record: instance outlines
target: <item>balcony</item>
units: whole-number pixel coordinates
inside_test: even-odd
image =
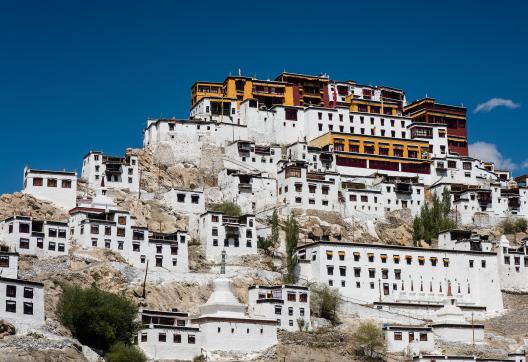
[[[410,183],[406,183],[400,182],[398,183],[396,183],[395,190],[396,193],[401,194],[408,194],[408,195],[412,194],[412,186]]]
[[[239,193],[252,193],[252,187],[251,183],[239,183],[238,187]]]

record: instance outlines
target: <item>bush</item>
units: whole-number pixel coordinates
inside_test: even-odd
[[[262,249],[267,255],[271,254],[271,250],[270,249],[272,245],[272,241],[271,238],[265,238],[261,236],[257,236],[257,247],[258,249]]]
[[[144,353],[136,347],[132,345],[128,345],[121,342],[118,342],[112,346],[107,356],[107,360],[110,362],[145,362],[147,359]]]
[[[58,312],[61,323],[71,331],[73,336],[78,339],[81,343],[98,350],[106,352],[117,342],[129,343],[141,325],[136,321],[137,315],[137,308],[134,303],[125,297],[102,291],[95,287],[83,288],[76,286],[63,286],[64,291],[59,301]]]
[[[237,217],[241,215],[241,209],[238,205],[233,202],[228,201],[224,201],[224,202],[218,204],[212,205],[212,210],[217,212],[221,212],[228,216],[230,216]]]
[[[366,321],[361,323],[358,328],[354,334],[354,339],[355,349],[358,354],[362,354],[369,358],[373,358],[376,352],[381,352],[384,348],[385,344],[385,340],[382,332],[380,328],[374,323],[370,321]]]
[[[319,317],[324,318],[330,321],[334,324],[338,323],[337,312],[341,303],[340,295],[338,290],[329,288],[327,285],[314,285],[311,289],[311,303],[310,307],[313,315]]]
[[[513,219],[509,217],[505,219],[499,224],[504,234],[513,234],[516,242],[517,240],[517,233],[521,232],[525,232],[528,226],[528,224],[527,220],[523,218],[519,218]]]

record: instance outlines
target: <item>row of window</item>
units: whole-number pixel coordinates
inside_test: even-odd
[[[240,247],[240,240],[238,239],[234,239],[232,243],[233,246],[236,247]],[[230,239],[224,239],[223,247],[229,247],[230,245]],[[252,241],[250,240],[246,240],[246,247],[251,248],[252,246]],[[213,239],[213,246],[219,246],[218,239]]]
[[[384,295],[390,295],[390,283],[383,283],[371,281],[367,284],[371,290],[375,289],[376,284],[379,284],[380,292],[382,291]],[[410,292],[415,292],[415,287],[413,281],[411,280],[409,288]],[[423,293],[425,291],[424,288],[423,281],[417,288],[419,292]],[[443,293],[442,282],[438,282],[438,293]],[[398,283],[392,283],[392,291],[398,291]],[[434,293],[433,286],[432,282],[430,282],[428,292],[430,293]],[[356,281],[355,285],[358,290],[362,287],[361,281]],[[405,292],[405,281],[402,280],[400,290]],[[462,291],[461,286],[459,282],[456,292],[460,295]],[[328,279],[328,284],[330,287],[334,287],[334,282],[332,279]],[[346,280],[342,280],[340,285],[342,288],[346,288]],[[471,289],[469,284],[467,284],[467,294],[471,294]]]
[[[393,339],[396,341],[400,341],[403,339],[402,332],[398,331],[395,331],[393,335]],[[427,341],[428,339],[428,334],[425,332],[416,332],[419,336],[419,340],[422,341]],[[415,332],[408,332],[408,339],[409,343],[412,343],[415,339]]]
[[[404,120],[400,120],[400,124],[402,128],[406,128],[406,121]],[[329,122],[333,120],[333,116],[332,112],[327,114]],[[390,119],[390,125],[391,127],[395,127],[395,125],[396,121],[394,119]],[[360,123],[363,124],[365,123],[365,117],[363,116],[359,116]],[[343,122],[344,118],[344,114],[340,114],[338,115],[340,123],[341,122]],[[318,112],[318,120],[323,120],[323,114],[322,112]],[[349,122],[354,122],[354,115],[350,113],[349,118]],[[370,117],[370,124],[373,125],[375,124],[375,119],[374,117]],[[385,125],[385,120],[384,118],[380,118],[380,125],[383,126]]]
[[[346,252],[344,251],[338,251],[337,254],[339,261],[345,261]],[[326,260],[333,260],[334,255],[334,251],[330,250],[326,250]],[[413,256],[409,255],[403,256],[407,265],[412,265]],[[418,256],[417,259],[419,265],[425,265],[427,259],[423,256]],[[438,257],[429,257],[430,264],[433,266],[436,266],[438,262]],[[353,261],[360,261],[361,257],[360,252],[353,252]],[[380,254],[380,259],[382,263],[386,263],[389,258],[387,254]],[[395,264],[400,264],[400,255],[392,255],[392,259]],[[367,257],[369,262],[374,262],[375,258],[374,253],[368,252]],[[442,258],[443,263],[444,267],[449,267],[449,258]],[[486,266],[486,260],[481,260],[481,264],[484,269]],[[315,251],[312,255],[312,260],[316,260],[316,254]],[[473,267],[473,260],[469,260],[470,264],[470,267]]]
[[[67,233],[66,229],[49,228],[48,231],[48,237],[66,238]],[[26,234],[30,233],[31,228],[29,223],[19,223],[18,226],[18,232]],[[14,229],[14,227],[12,223],[8,225],[8,233],[13,233]]]
[[[230,222],[235,221],[234,218],[228,216],[214,215],[215,214],[211,215],[211,222],[214,223],[218,223],[223,221],[226,222]],[[247,226],[249,227],[253,227],[254,223],[252,218],[248,218],[247,222]]]
[[[187,194],[181,193],[177,193],[177,202],[180,203],[185,203],[186,195]],[[199,195],[191,195],[191,203],[194,204],[198,204],[199,202]]]
[[[178,245],[170,245],[171,255],[178,255]],[[139,252],[141,251],[141,247],[139,243],[132,243],[132,248],[134,252]],[[104,239],[104,247],[108,249],[111,249],[112,243],[112,241],[108,239]],[[118,241],[117,242],[117,249],[119,250],[123,250],[124,248],[124,241],[120,240]],[[157,244],[156,247],[156,253],[158,254],[162,254],[163,245],[161,244]],[[97,248],[99,243],[98,239],[94,238],[92,240],[92,246]]]
[[[16,301],[8,300],[6,300],[6,312],[15,313],[17,312],[17,305]],[[23,302],[23,314],[28,315],[33,315],[33,303],[29,302]]]
[[[211,232],[212,236],[218,236],[218,228],[216,227],[212,227]],[[246,238],[252,238],[252,229],[246,229]],[[229,230],[226,230],[226,235],[230,234]],[[238,234],[238,231],[234,231],[231,233]]]
[[[51,241],[49,241],[47,250],[52,251],[65,252],[65,244],[63,243],[58,243]],[[20,239],[19,240],[19,248],[22,249],[30,249],[30,240],[28,239],[22,238]],[[42,238],[37,238],[36,247],[40,249],[44,249],[44,243]]]
[[[258,297],[259,301],[261,299],[282,299],[282,292],[279,290],[272,290],[274,291],[269,291],[266,293],[259,293]],[[297,300],[297,293],[293,292],[287,292],[287,301],[290,302],[296,302]],[[307,293],[302,292],[304,293],[299,293],[299,296],[298,301],[302,303],[307,303],[308,299],[308,297]]]
[[[58,187],[58,180],[53,178],[50,178],[46,179],[46,186],[51,188],[55,188]],[[40,177],[34,177],[32,183],[33,186],[40,187],[44,185],[44,179]],[[61,180],[61,188],[71,188],[72,186],[72,181],[70,180]]]
[[[282,305],[275,305],[274,311],[276,315],[282,315]],[[294,308],[292,307],[288,307],[288,316],[293,316],[294,314]],[[301,317],[305,316],[305,309],[303,308],[299,308],[299,314]]]
[[[196,342],[196,336],[193,334],[188,334],[187,337],[187,344],[195,344]],[[158,335],[158,342],[167,342],[167,334],[161,331]],[[173,336],[173,343],[182,343],[182,336],[183,335],[174,333]],[[147,342],[148,340],[148,334],[146,333],[141,333],[141,342]],[[135,336],[134,339],[134,343],[137,344],[137,336]]]

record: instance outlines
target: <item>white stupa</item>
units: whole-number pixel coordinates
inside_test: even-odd
[[[442,340],[449,342],[460,342],[465,343],[482,342],[484,338],[484,326],[480,325],[470,324],[466,319],[464,313],[461,308],[457,306],[457,301],[452,295],[450,282],[448,282],[448,287],[446,299],[444,301],[444,306],[435,313],[431,326],[435,335]]]
[[[213,292],[206,303],[199,307],[200,313],[200,317],[221,317],[242,318],[246,318],[246,314],[245,314],[247,307],[239,302],[232,292],[231,287],[231,281],[223,276],[213,281]]]

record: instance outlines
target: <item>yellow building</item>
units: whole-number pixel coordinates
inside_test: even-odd
[[[393,102],[388,103],[373,100],[357,99],[352,97],[354,96],[350,95],[346,99],[346,103],[350,105],[350,112],[357,112],[379,114],[387,115],[391,116],[398,116],[399,105]]]
[[[283,82],[262,80],[258,80],[253,78],[240,76],[228,76],[223,83],[207,82],[196,82],[191,89],[191,108],[204,97],[222,97],[236,99],[238,103],[248,99],[254,99],[258,100],[260,104],[270,107],[274,105],[284,105],[289,106],[293,105],[293,85]]]
[[[415,173],[430,173],[429,146],[429,142],[414,140],[382,137],[333,132],[329,132],[309,142],[310,146],[317,147],[327,151],[331,145],[336,155],[336,164],[339,166],[346,166]]]

